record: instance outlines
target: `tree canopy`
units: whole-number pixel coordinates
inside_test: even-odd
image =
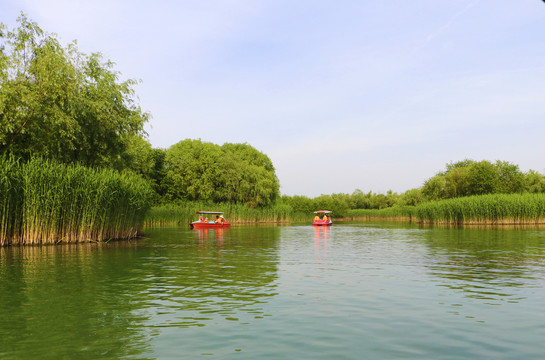
[[[185,200],[205,200],[217,202],[225,201],[245,204],[254,207],[270,204],[279,194],[279,185],[272,162],[266,155],[247,144],[235,144],[227,143],[222,146],[198,140],[186,139],[172,146],[166,150],[165,161],[165,170],[162,184],[166,201]]]
[[[113,70],[114,63],[103,60],[99,52],[88,55],[79,52],[75,42],[63,47],[54,35],[46,33],[22,13],[18,20],[19,27],[9,31],[2,23],[0,32],[0,154],[10,154],[25,160],[33,156],[55,159],[62,162],[77,162],[90,166],[124,167],[122,157],[130,140],[145,134],[143,127],[149,116],[135,103],[133,87],[136,80],[121,81],[119,73]]]
[[[434,200],[475,195],[480,195],[498,193],[510,193],[537,192],[541,190],[541,184],[543,176],[533,172],[526,174],[520,171],[519,166],[505,161],[497,161],[493,163],[486,160],[476,161],[467,159],[459,162],[447,164],[445,171],[439,173],[425,182],[422,188],[422,192],[428,200]]]

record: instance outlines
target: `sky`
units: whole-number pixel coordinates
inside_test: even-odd
[[[417,188],[451,162],[467,159],[512,162],[525,172],[531,169],[545,174],[545,3],[540,0],[221,0],[0,0],[0,21],[13,30],[21,11],[48,33],[55,33],[64,45],[76,40],[79,50],[87,54],[98,52],[113,62],[123,78],[142,80],[134,87],[141,108],[152,116],[146,128],[152,147],[165,149],[187,138],[216,143],[247,143],[272,158],[282,194],[315,197],[323,194],[365,192],[385,193],[389,190],[400,193]]]

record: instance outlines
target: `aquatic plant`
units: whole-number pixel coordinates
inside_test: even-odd
[[[439,201],[424,203],[416,207],[416,215],[420,221],[427,223],[466,224],[472,223],[493,224],[526,224],[541,223],[545,222],[545,194],[527,194],[496,194],[456,198]]]
[[[144,220],[145,214],[151,205],[153,193],[148,183],[137,175],[127,172],[121,173],[107,169],[92,169],[79,165],[65,165],[51,160],[35,159],[23,164],[13,159],[1,159],[0,167],[0,245],[27,244],[64,243],[103,241],[111,239],[124,239],[136,236]]]
[[[276,203],[262,207],[252,208],[245,204],[231,203],[224,202],[220,203],[216,203],[199,201],[185,201],[174,204],[168,204],[152,207],[147,214],[145,218],[145,225],[150,226],[156,225],[177,224],[186,224],[196,220],[196,211],[202,210],[221,211],[225,213],[225,217],[231,223],[282,222],[300,220],[311,220],[312,214],[303,214],[294,212],[290,205],[280,203]]]

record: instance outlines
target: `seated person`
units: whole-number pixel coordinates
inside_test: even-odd
[[[217,224],[221,223],[220,217],[217,215],[215,221],[213,222]]]
[[[316,215],[314,219],[314,222],[321,220],[320,219],[318,215]]]
[[[323,221],[327,221],[327,216],[325,215],[324,214]]]

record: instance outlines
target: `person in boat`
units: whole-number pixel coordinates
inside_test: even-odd
[[[217,215],[215,221],[213,221],[217,224],[220,224],[221,223],[221,219],[220,219],[219,215]]]
[[[331,218],[328,214],[327,219],[328,224],[330,221],[331,223]]]
[[[323,221],[327,221],[327,215],[324,214]]]
[[[200,216],[199,217],[199,222],[204,222],[202,215]]]
[[[210,222],[209,221],[208,217],[206,217],[204,221],[206,223]]]
[[[226,221],[223,215],[220,215],[220,221],[223,225],[224,221],[225,223]]]
[[[317,213],[314,219],[314,222],[321,220],[320,219],[318,214]]]

